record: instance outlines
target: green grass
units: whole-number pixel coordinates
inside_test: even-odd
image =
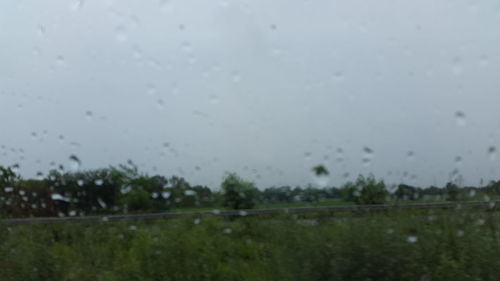
[[[30,225],[7,228],[0,225],[0,281],[20,280],[24,281],[37,280],[72,281],[95,280],[131,280],[330,280],[420,280],[424,275],[436,280],[500,280],[500,219],[495,212],[462,209],[445,211],[399,211],[355,214],[347,213],[332,215],[326,212],[316,214],[228,218],[212,217],[192,217],[161,221],[84,224]]]

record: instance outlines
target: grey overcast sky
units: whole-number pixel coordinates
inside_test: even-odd
[[[24,177],[35,177],[38,171],[45,173],[60,164],[68,167],[70,155],[76,155],[82,162],[81,169],[104,167],[133,160],[144,172],[183,176],[191,182],[217,187],[225,171],[234,171],[264,187],[272,185],[315,183],[310,168],[323,163],[331,173],[330,184],[338,185],[363,173],[372,173],[390,183],[404,182],[417,185],[442,185],[456,174],[463,175],[463,184],[477,184],[481,180],[500,179],[500,159],[494,159],[500,144],[500,1],[427,0],[421,1],[369,0],[330,1],[322,0],[225,1],[165,0],[43,0],[1,0],[0,8],[0,165],[18,164]]]

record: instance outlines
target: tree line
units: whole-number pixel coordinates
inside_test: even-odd
[[[72,172],[52,169],[43,179],[24,179],[11,168],[0,166],[0,216],[7,217],[51,216],[79,216],[97,214],[117,214],[143,212],[156,212],[187,208],[213,208],[250,209],[259,204],[290,203],[298,202],[311,203],[334,199],[342,200],[356,204],[381,204],[396,200],[417,200],[431,197],[449,201],[465,200],[478,195],[489,196],[500,195],[500,181],[493,181],[482,187],[459,187],[451,182],[442,188],[432,186],[424,188],[401,184],[390,192],[383,180],[376,180],[373,175],[365,176],[361,175],[354,181],[346,183],[340,187],[317,188],[311,185],[305,187],[295,186],[270,187],[260,190],[253,182],[242,179],[235,173],[228,173],[222,181],[220,191],[215,191],[206,186],[192,185],[182,177],[176,176],[167,177],[159,175],[150,175],[140,172],[137,166],[130,164],[113,166],[106,168]]]

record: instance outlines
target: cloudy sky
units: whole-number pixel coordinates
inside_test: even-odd
[[[500,1],[425,0],[421,1],[368,0],[332,1],[321,0],[291,1],[112,0],[48,1],[6,0],[0,2],[0,166],[19,164],[21,173],[27,178],[61,165],[70,166],[69,156],[76,155],[82,162],[80,169],[98,168],[134,160],[145,172],[186,177],[191,182],[217,187],[225,171],[235,171],[263,187],[271,185],[316,183],[310,168],[322,163],[330,172],[330,183],[338,185],[362,173],[372,173],[390,183],[404,182],[418,185],[443,184],[459,174],[467,185],[500,178],[500,159],[495,159],[500,140]]]

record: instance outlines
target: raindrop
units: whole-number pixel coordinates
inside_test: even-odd
[[[81,188],[84,184],[84,181],[80,179],[78,181],[77,179],[77,183]]]
[[[270,27],[271,30],[276,30],[277,29],[277,25],[275,24],[271,24]]]
[[[157,102],[158,107],[161,109],[163,109],[165,105],[165,101],[162,99],[158,99]]]
[[[130,225],[129,228],[129,230],[133,231],[137,230],[137,226],[133,225]]]
[[[70,200],[68,198],[64,197],[60,194],[54,193],[55,194],[51,194],[51,199],[54,200],[62,201],[66,202],[70,202]]]
[[[338,71],[334,73],[332,77],[335,81],[342,81],[344,79],[344,75],[343,72],[339,71]]]
[[[184,193],[185,196],[195,196],[196,194],[197,193],[193,190],[186,190]]]
[[[195,218],[193,222],[196,226],[197,225],[201,223],[201,219],[199,218]]]
[[[466,116],[464,112],[462,111],[457,111],[455,114],[455,116],[456,122],[458,126],[465,126],[466,124]]]
[[[192,53],[193,49],[193,48],[190,42],[185,41],[185,42],[182,43],[182,50],[187,53],[189,54]]]
[[[322,188],[326,187],[329,181],[329,173],[327,169],[322,165],[318,165],[318,166],[313,167],[312,171],[314,172],[314,179],[317,185],[321,188]]]
[[[239,213],[240,216],[247,216],[248,214],[248,212],[243,210],[240,210]]]
[[[151,84],[148,84],[147,87],[147,92],[149,95],[153,95],[156,94],[156,90],[157,91],[155,86]]]
[[[224,234],[231,234],[232,233],[232,229],[230,228],[225,228],[223,231]]]
[[[159,197],[159,194],[157,192],[153,192],[151,195],[152,198],[155,199]]]
[[[102,186],[104,182],[102,179],[96,179],[94,182],[94,184],[98,186]]]
[[[368,147],[364,147],[363,149],[364,155],[362,159],[362,162],[364,166],[370,166],[373,156],[373,151],[372,149]]]
[[[127,31],[125,26],[123,25],[118,25],[115,29],[115,37],[117,41],[122,42],[126,41],[127,39]]]
[[[85,114],[86,119],[90,121],[91,119],[92,121],[93,113],[92,111],[91,111],[86,111]]]
[[[308,161],[311,159],[312,153],[310,152],[305,152],[304,155],[305,160]]]
[[[488,149],[488,153],[490,158],[492,161],[495,160],[496,156],[496,147],[494,146],[490,146]]]
[[[46,31],[46,30],[45,26],[41,25],[39,25],[38,28],[38,35],[41,36],[45,35]]]
[[[9,193],[13,191],[15,189],[12,187],[5,187],[4,190],[6,193]]]
[[[455,159],[455,163],[458,167],[459,166],[462,164],[462,157],[460,156],[456,156]]]
[[[58,66],[64,66],[65,64],[65,58],[61,55],[60,55],[56,57],[56,62]]]
[[[70,217],[71,216],[73,217],[76,216],[77,212],[74,210],[73,210],[68,213]]]
[[[418,237],[416,236],[408,236],[407,241],[410,243],[416,243],[418,241]]]
[[[457,236],[460,237],[464,236],[464,231],[462,230],[458,230],[457,232]]]
[[[107,205],[101,198],[97,198],[97,201],[101,208],[103,208],[103,209],[107,207]]]
[[[218,104],[219,102],[218,96],[216,95],[210,95],[209,98],[209,102],[212,104]]]
[[[489,63],[489,57],[486,55],[484,54],[480,56],[479,61],[480,65],[483,66],[483,67],[488,65]]]
[[[70,169],[74,172],[78,171],[81,165],[81,162],[79,158],[75,155],[70,155],[69,159],[70,161]]]
[[[476,195],[476,191],[474,190],[470,190],[469,192],[469,196],[472,197],[474,197]]]
[[[413,161],[414,159],[414,152],[412,151],[408,151],[407,155],[407,159],[410,161]]]
[[[120,191],[122,194],[126,194],[130,192],[132,189],[130,186],[126,185],[126,186],[121,187]]]
[[[231,75],[232,79],[233,84],[234,83],[237,83],[241,81],[241,77],[239,73],[240,72],[234,71],[233,71]]]
[[[452,61],[452,65],[451,69],[453,74],[456,75],[460,75],[462,72],[462,68],[461,61],[460,57],[454,57]]]
[[[221,211],[217,209],[213,209],[215,210],[212,210],[212,212],[214,215],[218,215],[222,212]]]
[[[105,216],[101,218],[101,221],[104,222],[108,222],[109,221],[109,217]]]
[[[476,221],[476,225],[483,225],[485,222],[485,220],[483,219],[479,219]]]
[[[82,9],[85,3],[85,1],[83,0],[78,0],[74,1],[74,2],[72,6],[72,10],[76,11]]]
[[[171,192],[162,192],[162,196],[165,200],[166,199],[170,198],[171,194]]]
[[[182,31],[186,29],[184,28],[186,28],[184,24],[179,24],[178,27],[178,29]]]
[[[387,233],[390,234],[394,233],[394,229],[393,228],[389,228],[388,230],[387,228]]]

